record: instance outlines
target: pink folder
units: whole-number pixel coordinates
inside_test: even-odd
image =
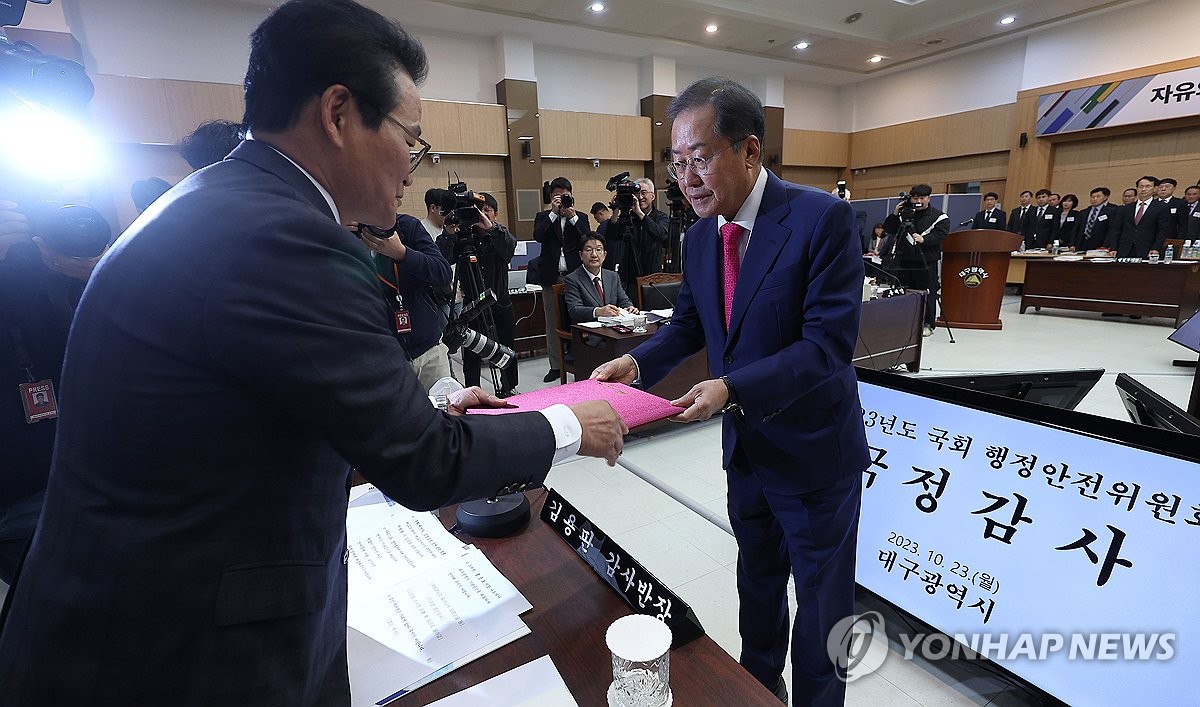
[[[519,394],[507,399],[516,408],[472,408],[467,411],[471,414],[501,414],[541,410],[555,404],[572,404],[593,400],[607,400],[630,429],[681,413],[685,408],[673,406],[666,399],[621,383],[605,382],[589,379]]]

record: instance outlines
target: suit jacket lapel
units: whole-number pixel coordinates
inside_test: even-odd
[[[246,161],[274,175],[294,189],[308,202],[332,220],[334,216],[325,198],[308,177],[279,152],[267,144],[257,140],[245,140],[230,153],[229,158]]]
[[[790,207],[786,200],[786,189],[781,181],[768,171],[767,183],[750,238],[750,243],[741,266],[736,287],[726,347],[734,337],[754,296],[760,287],[763,279],[776,260],[783,245],[792,232],[781,223],[790,213]]]

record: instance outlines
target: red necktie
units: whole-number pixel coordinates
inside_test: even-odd
[[[1145,202],[1139,202],[1135,215],[1134,221],[1136,225],[1140,224],[1144,211],[1145,207]]]
[[[603,306],[605,304],[604,299],[604,295],[600,277],[596,276],[593,280],[600,304]]]
[[[731,320],[734,292],[740,269],[740,261],[738,256],[739,242],[746,229],[733,222],[727,222],[720,230],[723,239],[724,305],[725,321],[727,330]]]

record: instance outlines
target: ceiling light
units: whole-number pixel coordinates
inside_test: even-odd
[[[879,55],[876,55],[871,57],[868,61],[871,63],[879,63],[885,58]]]
[[[662,126],[664,122],[660,121],[655,121],[654,124],[656,126]]]
[[[719,28],[716,24],[710,24],[705,27],[705,31],[709,33],[713,33],[717,32]]]
[[[807,49],[810,45],[807,41],[802,41],[794,45],[794,49],[801,50]]]
[[[1014,23],[1017,19],[1013,16],[1006,16],[998,22],[1002,25],[1008,25]]]
[[[590,5],[589,8],[592,12],[597,13],[603,12],[605,9],[605,5],[600,2],[595,2]]]
[[[843,23],[848,24],[852,24],[860,20],[864,17],[864,13],[860,12],[856,12],[849,15],[842,20]]]

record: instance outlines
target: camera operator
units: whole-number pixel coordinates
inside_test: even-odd
[[[581,237],[591,231],[588,215],[575,211],[571,182],[565,177],[560,176],[543,185],[543,201],[551,208],[536,214],[533,233],[535,241],[542,244],[541,254],[529,262],[528,281],[541,286],[543,304],[546,314],[546,340],[550,369],[543,380],[548,383],[560,378],[561,362],[559,358],[554,318],[550,315],[557,306],[552,288],[561,281],[562,274],[572,271],[581,265],[579,249]]]
[[[363,241],[372,252],[383,298],[393,316],[392,327],[422,388],[429,390],[439,379],[451,376],[448,349],[440,339],[448,320],[440,296],[433,290],[450,288],[452,280],[451,268],[442,252],[430,237],[420,220],[408,215],[399,215],[396,221],[394,234],[379,236],[365,228],[360,234]]]
[[[506,227],[494,221],[498,208],[498,201],[490,194],[480,192],[483,203],[476,207],[480,215],[467,233],[463,233],[461,223],[455,227],[460,229],[455,240],[454,260],[457,269],[459,285],[465,301],[473,301],[484,291],[490,288],[496,296],[496,301],[484,315],[473,320],[470,328],[512,349],[515,338],[515,319],[508,284],[507,271],[515,252],[516,239]],[[467,387],[479,386],[482,363],[479,355],[466,348],[462,349],[464,382]],[[501,370],[501,384],[496,393],[500,398],[515,394],[518,381],[518,363],[515,357]],[[469,274],[469,250],[476,252],[484,286],[480,289]],[[486,321],[489,314],[495,326],[494,333],[487,330]]]
[[[84,257],[70,254],[69,243],[37,235],[29,219],[15,202],[0,200],[0,298],[0,387],[5,391],[0,404],[0,435],[5,441],[6,472],[0,475],[0,580],[11,585],[15,571],[33,531],[41,509],[48,476],[57,424],[57,398],[69,327],[86,281],[100,256]]]
[[[884,223],[884,232],[892,238],[893,246],[892,252],[897,277],[906,288],[927,290],[924,332],[925,336],[931,335],[935,327],[937,306],[937,294],[940,286],[938,272],[942,244],[949,234],[949,218],[937,208],[930,206],[931,186],[927,184],[918,184],[913,187],[908,197],[897,206],[896,213],[888,216]]]
[[[646,177],[631,183],[636,190],[628,204],[621,204],[622,194],[619,188],[613,202],[613,216],[596,231],[608,241],[611,259],[627,292],[636,291],[636,281],[638,277],[662,271],[662,252],[668,241],[669,216],[655,207],[656,192],[654,182]],[[610,182],[610,187],[620,180],[615,176]]]

